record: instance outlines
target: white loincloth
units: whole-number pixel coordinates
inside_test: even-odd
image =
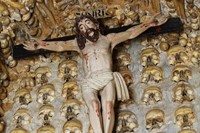
[[[87,90],[89,90],[93,89],[97,91],[99,91],[103,89],[110,81],[114,79],[116,86],[117,100],[122,101],[128,100],[129,98],[128,88],[127,87],[123,78],[119,72],[102,71],[97,71],[99,72],[91,73],[89,77],[83,80],[82,89],[82,91],[87,92]]]

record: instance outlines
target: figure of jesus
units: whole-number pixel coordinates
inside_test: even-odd
[[[87,15],[83,15],[76,19],[75,25],[76,31],[76,39],[74,40],[54,42],[49,42],[39,41],[34,44],[32,43],[24,44],[24,48],[28,50],[46,49],[48,50],[60,52],[63,51],[75,51],[79,52],[82,58],[83,67],[84,71],[84,75],[82,85],[82,91],[83,97],[89,110],[89,114],[90,122],[95,133],[112,133],[114,124],[114,109],[115,99],[122,100],[127,100],[129,97],[126,85],[122,77],[119,73],[113,72],[112,56],[113,48],[117,45],[129,39],[132,39],[136,37],[152,26],[157,26],[162,24],[166,22],[167,18],[160,15],[161,14],[156,14],[145,23],[132,27],[127,30],[123,32],[117,33],[111,33],[107,35],[103,35],[100,33],[100,29],[98,21],[92,17]]]

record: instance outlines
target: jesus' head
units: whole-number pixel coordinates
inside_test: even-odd
[[[89,15],[83,15],[78,18],[76,18],[75,26],[76,30],[76,36],[77,42],[79,46],[80,49],[84,49],[86,41],[86,39],[92,42],[96,42],[98,40],[99,36],[99,25],[98,21],[91,16]]]

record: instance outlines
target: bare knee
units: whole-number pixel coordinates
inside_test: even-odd
[[[95,112],[98,117],[100,116],[100,107],[101,109],[100,104],[98,100],[92,100],[89,106],[88,107],[90,112]]]

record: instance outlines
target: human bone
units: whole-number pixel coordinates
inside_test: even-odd
[[[191,50],[190,52],[189,50],[190,61],[191,61],[193,65],[200,65],[200,50]]]
[[[56,133],[55,130],[55,128],[53,126],[49,125],[43,125],[45,126],[41,126],[37,131],[37,133]]]
[[[182,103],[186,101],[190,102],[191,101],[195,99],[195,95],[194,91],[191,86],[190,86],[187,84],[179,84],[175,86],[173,91],[174,93],[174,98],[173,96],[174,101]]]
[[[31,122],[32,118],[30,115],[29,110],[25,108],[20,108],[22,109],[18,109],[15,113],[14,116],[14,120],[17,126],[18,124],[20,126],[29,124]]]
[[[29,90],[25,88],[23,88],[18,90],[17,90],[15,94],[14,101],[19,104],[22,105],[27,105],[32,102],[32,98]]]
[[[14,129],[9,133],[28,133],[30,132],[25,129],[21,127]]]
[[[154,104],[162,100],[162,92],[160,88],[155,86],[151,86],[151,87],[146,88],[144,91],[142,98],[142,102],[147,105],[152,104]]]
[[[122,76],[124,79],[127,86],[131,86],[129,85],[133,84],[133,79],[132,72],[128,70],[122,70],[120,71],[119,71]]]
[[[78,73],[77,62],[73,60],[65,60],[59,64],[58,69],[59,70],[58,73],[58,77],[62,78],[60,79],[68,80],[72,79],[78,76]]]
[[[40,66],[42,67],[38,67],[35,71],[36,75],[35,79],[36,77],[36,83],[39,84],[43,84],[48,82],[48,80],[51,76],[51,71],[49,67],[47,66]]]
[[[186,33],[182,33],[179,38],[179,44],[184,47],[187,45],[187,41],[188,37]]]
[[[195,119],[195,115],[193,109],[190,107],[182,106],[184,107],[181,107],[176,110],[174,115],[175,115],[176,124],[182,128],[191,127],[195,121],[196,117]]]
[[[33,77],[26,77],[22,78],[20,82],[20,86],[23,88],[24,87],[34,87],[35,85],[35,81]]]
[[[82,0],[1,0],[0,5],[4,4],[6,6],[0,7],[0,14],[5,20],[2,19],[3,25],[0,21],[0,36],[3,35],[1,31],[5,32],[5,29],[9,29],[12,27],[16,27],[20,30],[16,30],[15,37],[9,39],[14,39],[15,43],[12,46],[29,39],[29,35],[37,37],[38,35],[41,40],[47,39],[56,38],[65,34],[68,36],[74,35],[73,27],[74,23],[74,19],[76,16],[76,12],[82,12],[82,8],[77,4]],[[179,6],[175,4],[173,0],[160,1],[156,0],[147,1],[119,0],[102,0],[106,3],[105,5],[109,7],[115,2],[120,3],[126,1],[133,2],[130,4],[123,4],[122,10],[124,14],[115,13],[115,9],[110,10],[110,15],[114,18],[105,19],[110,22],[108,27],[112,27],[116,28],[120,25],[124,25],[129,23],[130,17],[133,22],[136,13],[141,14],[137,11],[140,10],[138,4],[142,3],[146,6],[152,7],[152,10],[156,12],[160,12],[158,9],[158,2],[160,5],[162,15],[166,15],[171,14],[175,16],[179,14],[177,10]],[[198,84],[195,82],[198,77],[198,72],[196,71],[196,67],[198,71],[199,60],[198,55],[199,51],[196,50],[197,45],[193,43],[192,39],[188,36],[188,38],[182,38],[178,37],[178,42],[180,42],[175,45],[180,45],[185,47],[185,52],[189,52],[187,50],[192,48],[188,62],[181,62],[186,64],[191,62],[194,64],[188,64],[194,72],[190,84],[197,93],[196,95],[196,99],[191,102],[186,104],[193,104],[195,105],[198,100]],[[199,22],[199,6],[198,0],[179,0],[178,2],[185,2],[185,7],[186,11],[187,19],[182,19],[184,26],[188,27],[188,31],[187,35],[191,32],[198,32],[197,27],[199,27],[196,22]],[[158,85],[162,88],[163,92],[169,91],[164,87],[162,86],[175,87],[170,84],[175,84],[172,82],[165,82],[171,75],[168,70],[168,65],[165,64],[166,59],[162,58],[166,53],[170,47],[174,45],[167,38],[167,42],[161,42],[160,49],[157,46],[156,49],[161,50],[160,55],[161,59],[164,59],[159,65],[163,68],[164,76],[163,82]],[[6,65],[11,66],[11,67],[16,65],[16,62],[8,56],[13,56],[10,49],[8,48],[11,43],[9,42],[7,38],[1,39],[0,40],[7,40],[0,45],[0,46],[6,54],[2,55],[9,58],[4,59],[6,60]],[[140,88],[141,83],[138,83],[139,75],[140,71],[136,72],[138,67],[138,62],[135,62],[135,64],[130,66],[131,70],[134,68],[131,72],[134,77],[132,77],[134,80],[133,89],[136,83]],[[12,99],[14,95],[13,90],[15,91],[18,86],[16,85],[16,81],[8,78],[4,80],[3,79],[4,83],[9,82],[14,82],[13,88],[8,90],[9,97],[2,101],[4,104],[7,100],[9,102],[10,98]],[[20,83],[22,88],[27,87],[31,87],[29,85],[35,77],[29,80],[28,77],[24,76],[21,79],[21,73],[16,78]],[[14,129],[13,124],[7,123],[10,121],[8,116],[14,111],[16,110],[16,103],[12,103],[14,104],[13,108],[9,109],[8,113],[5,117],[7,125],[5,132],[10,132],[10,129]],[[154,132],[160,132],[162,129],[162,132],[167,132],[167,130],[173,131],[172,129],[174,126],[171,118],[171,114],[168,113],[166,124],[170,124],[159,130]],[[131,57],[134,57],[134,60],[138,61],[138,56],[135,56],[135,53],[140,53],[142,49],[137,49],[136,45],[132,44],[129,49],[125,49],[130,52]],[[35,103],[37,96],[35,89],[39,89],[40,85],[33,89],[32,94],[33,102],[27,107],[30,109],[29,107],[34,110],[39,106],[34,107]],[[97,4],[91,0],[86,0],[90,2],[88,2],[87,8],[93,9],[99,7],[103,7],[99,4]],[[137,108],[135,113],[139,116],[144,113],[136,112],[141,109],[147,111],[145,110],[153,107],[154,105],[143,108],[145,106],[135,105]],[[41,126],[37,122],[33,122],[31,126],[32,131],[27,127],[23,127],[32,132],[36,132],[35,127],[39,128]],[[63,101],[62,100],[60,104],[60,99],[67,100],[61,97],[55,99],[52,103],[56,109],[58,103],[59,108]],[[55,61],[58,63],[59,58],[54,58],[50,64],[49,61],[46,65],[53,65],[54,69],[52,73],[57,70],[57,64],[54,65]],[[59,93],[56,97],[62,96],[61,95],[62,84],[56,84],[56,94]],[[60,119],[59,112],[57,117],[55,118],[55,122],[50,123],[55,126],[56,131],[60,133],[60,129],[54,124]],[[168,104],[164,96],[164,98],[161,104],[155,104],[161,109],[163,109],[163,105]],[[170,92],[163,95],[172,100],[173,90],[170,89]],[[141,124],[141,121],[144,122],[143,118],[138,117],[138,121],[143,132],[145,124]],[[165,5],[166,1],[171,1],[172,5],[168,11]],[[191,7],[195,9],[192,11],[197,10],[196,15],[197,13],[198,17],[197,17],[191,13]],[[134,89],[134,91],[137,91],[136,95],[139,93],[141,97],[143,90]],[[195,126],[191,128],[194,128],[197,132],[199,122],[197,121]],[[18,27],[24,25],[29,28],[24,32],[24,27]],[[136,6],[137,9],[133,11],[134,7],[124,7],[128,5],[129,6]],[[173,110],[179,103],[173,103]],[[62,16],[65,12],[69,12],[69,14]],[[57,78],[54,72],[53,80]],[[130,73],[129,76],[126,75],[130,83]],[[63,125],[65,123],[58,121],[59,124]],[[178,127],[175,132],[182,130]],[[195,3],[195,1],[198,6],[196,10]],[[73,10],[68,7],[77,8],[72,11]],[[38,64],[32,68],[37,68],[39,64]],[[171,65],[170,69],[170,73],[173,68]],[[140,97],[136,96],[138,102]],[[32,113],[38,115],[37,111]],[[84,11],[86,6],[83,3]],[[119,15],[119,19],[114,16]],[[152,44],[148,39],[148,44]],[[14,22],[15,26],[11,26]],[[57,54],[62,55],[62,52]],[[154,4],[152,6],[147,4]],[[186,41],[188,45],[185,46]],[[193,47],[195,47],[196,52],[193,48]],[[51,7],[53,2],[53,8]],[[63,23],[61,19],[65,21]],[[130,23],[134,25],[136,23]],[[59,62],[64,59],[61,57],[62,58]],[[68,60],[68,57],[64,58]],[[36,103],[36,104],[40,105],[40,103]],[[40,50],[35,53],[37,54]],[[139,127],[139,132],[141,131]],[[187,7],[190,6],[190,9]],[[15,69],[16,67],[11,68]],[[109,3],[113,1],[113,3]],[[26,34],[28,30],[28,34]],[[19,64],[18,60],[17,64]],[[88,121],[88,119],[84,121]],[[144,46],[147,47],[148,45]]]
[[[183,47],[178,45],[174,45],[176,46],[173,46],[169,49],[167,53],[168,55],[169,63],[170,65],[174,65],[182,63],[187,63],[189,60],[189,58],[186,52],[185,53],[186,49]]]
[[[159,46],[162,51],[168,51],[170,47],[170,46],[167,41],[166,39],[161,39],[161,42]]]
[[[137,118],[136,118],[135,114],[130,111],[123,111],[119,113],[117,117],[117,123],[115,131],[116,129],[116,133],[127,132],[135,132],[137,130],[138,126]]]
[[[46,84],[42,86],[38,89],[37,96],[37,100],[38,102],[43,104],[50,103],[55,99],[55,88],[53,84],[47,83],[49,84]]]
[[[192,129],[184,129],[178,132],[179,133],[196,133],[196,131]]]
[[[82,133],[82,123],[79,121],[75,119],[68,121],[64,124],[63,129],[63,133],[72,133],[70,132],[78,133]]]
[[[173,68],[172,73],[172,80],[176,82],[185,81],[183,82],[188,82],[188,80],[192,78],[192,72],[191,68],[185,65],[177,65]]]
[[[55,113],[54,108],[52,105],[46,105],[48,104],[41,106],[39,110],[39,116],[41,120],[42,118],[43,123],[47,124],[52,121],[53,118]]]
[[[150,131],[154,129],[158,129],[162,127],[164,125],[165,121],[165,115],[163,111],[159,109],[153,109],[149,111],[148,111],[146,115],[146,129]]]
[[[146,48],[148,49],[143,49],[141,53],[140,62],[141,60],[141,65],[145,67],[152,66],[153,66],[157,65],[160,61],[159,52],[158,53],[157,49],[153,48]]]
[[[163,74],[161,73],[163,73],[161,68],[157,66],[149,66],[151,67],[144,68],[142,72],[141,82],[144,83],[148,83],[146,82],[153,81],[158,82],[162,80],[163,78]]]
[[[191,24],[190,25],[193,30],[198,30],[199,28],[199,17],[198,13],[197,13],[193,11],[194,12],[190,13],[190,18]]]
[[[81,102],[76,99],[69,99],[71,100],[67,100],[67,101],[63,103],[61,110],[61,116],[65,117],[68,121],[72,119],[77,118],[77,116],[80,112]]]
[[[68,81],[70,82],[66,82],[63,86],[62,92],[62,96],[67,99],[74,99],[79,92],[77,83],[72,81]]]
[[[131,64],[131,61],[130,54],[124,51],[121,51],[117,53],[116,58],[119,66],[127,66]]]

